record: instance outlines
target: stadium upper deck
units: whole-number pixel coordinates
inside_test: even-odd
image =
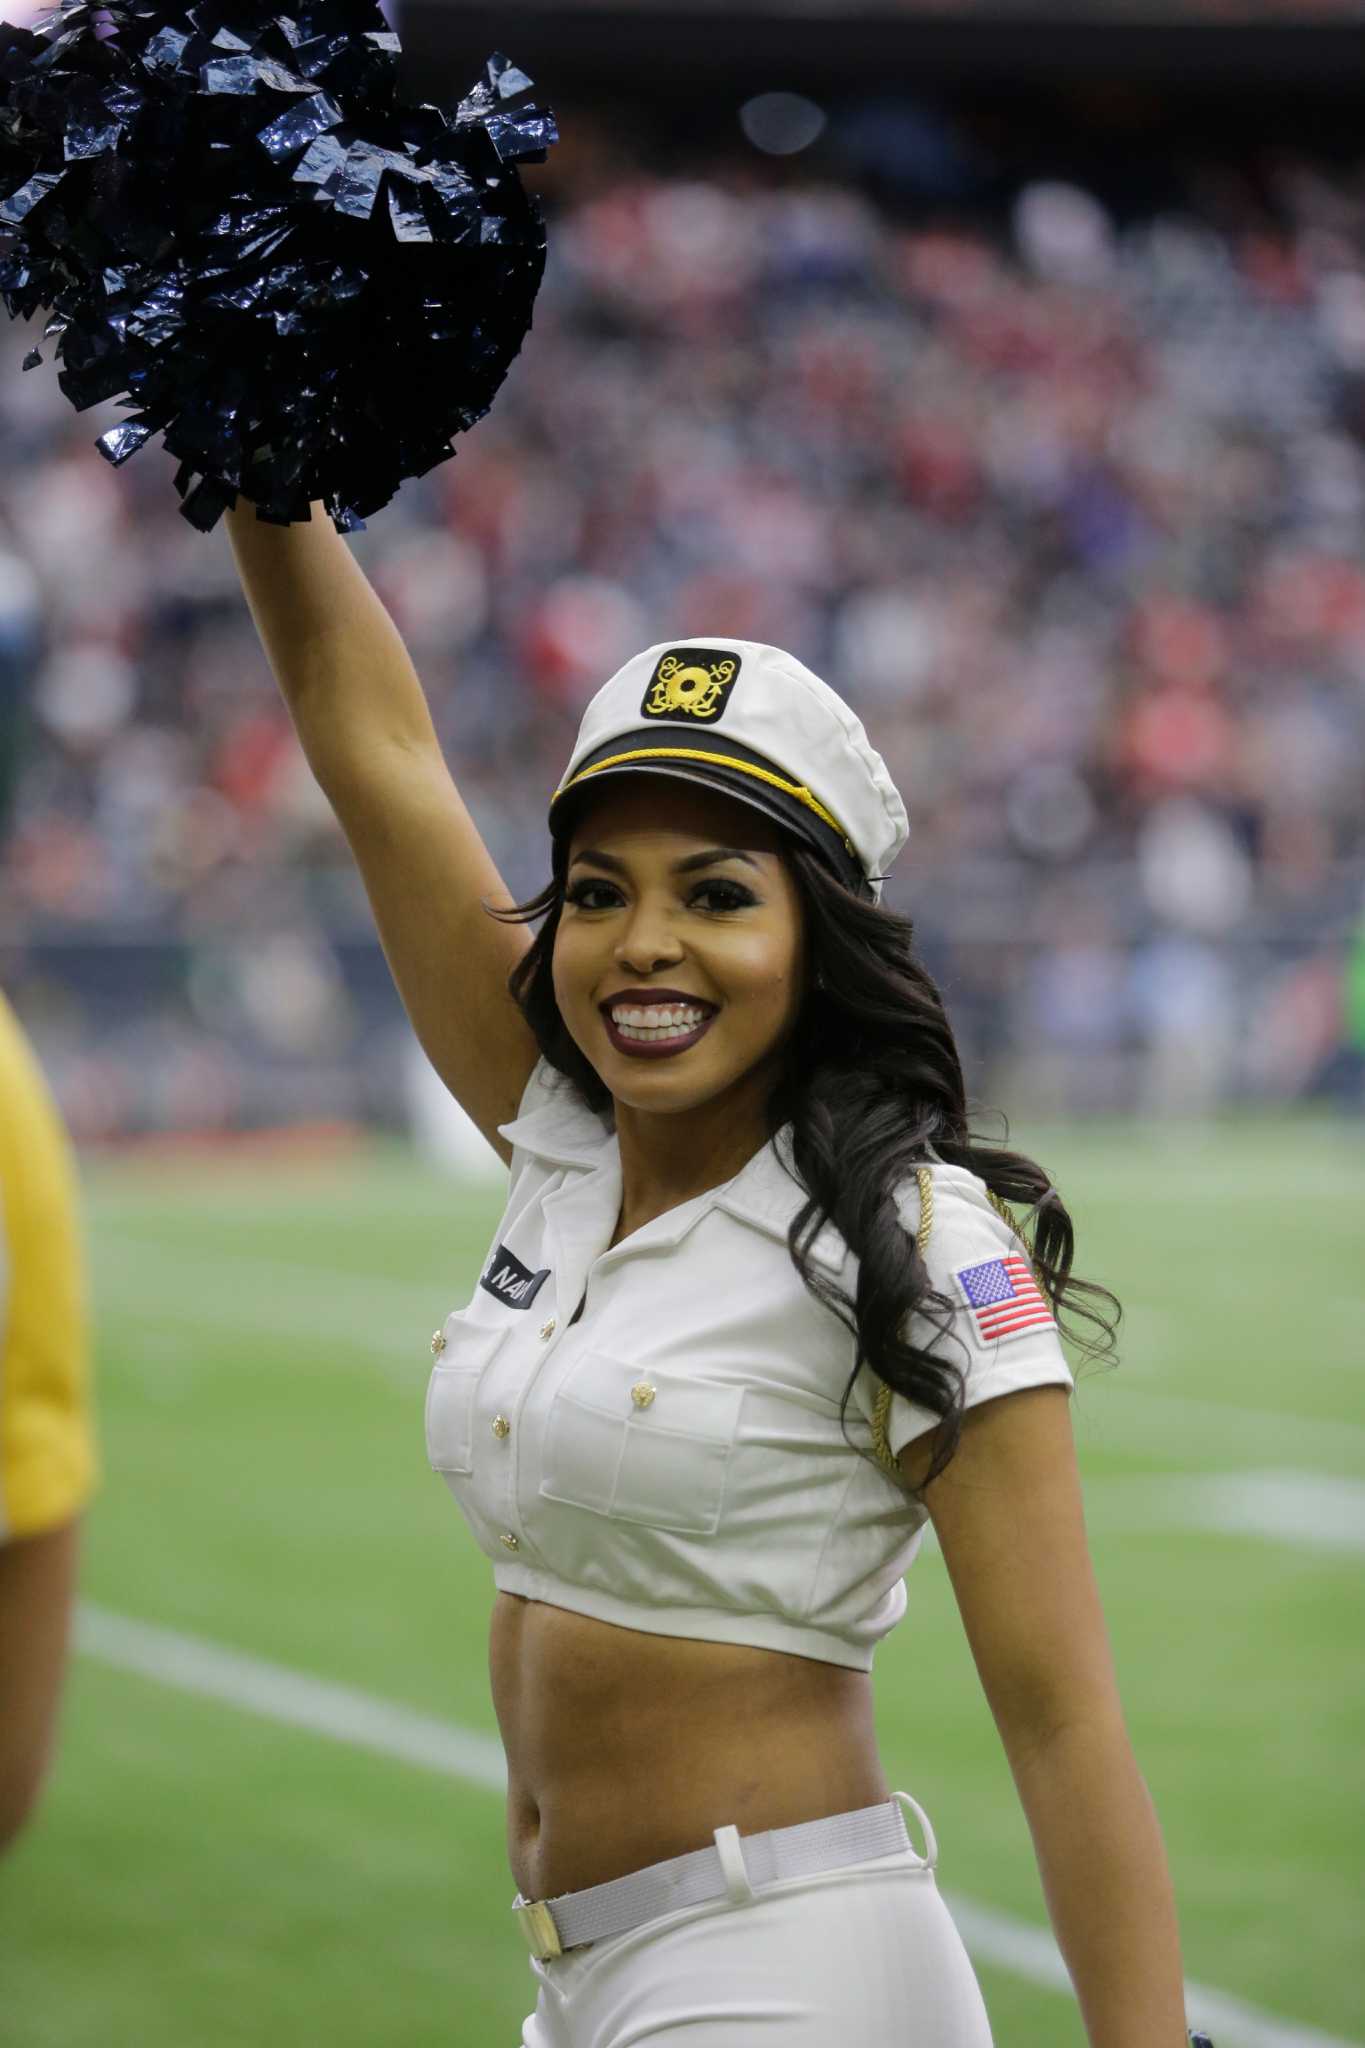
[[[1346,1059],[1342,989],[1365,886],[1365,454],[1365,169],[1274,150],[1251,162],[1191,155],[1184,202],[1124,221],[1081,184],[1018,176],[881,206],[831,163],[775,165],[733,144],[695,167],[644,159],[586,118],[572,125],[537,324],[492,415],[443,467],[406,489],[353,544],[414,650],[451,763],[511,889],[527,896],[546,872],[544,809],[586,697],[625,655],[665,633],[720,629],[780,641],[832,678],[867,719],[908,798],[914,831],[893,887],[914,914],[971,1058],[1018,1067],[1064,1107],[1167,1105],[1310,1091]],[[115,475],[92,447],[118,409],[74,416],[49,369],[19,375],[32,335],[0,327],[0,702],[27,703],[11,839],[0,858],[0,970],[89,1128],[170,1117],[177,1101],[235,1116],[300,1101],[394,1112],[365,1055],[401,1032],[350,856],[308,778],[242,604],[228,552],[180,520],[167,457],[152,449]]]

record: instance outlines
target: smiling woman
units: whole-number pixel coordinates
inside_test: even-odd
[[[909,1794],[890,1794],[877,1752],[870,1677],[873,1646],[905,1611],[905,1572],[968,1421],[989,1405],[992,1447],[1026,1444],[1061,1500],[1074,1473],[1067,1408],[1074,1381],[1059,1346],[1056,1311],[1078,1291],[1114,1298],[1070,1276],[1073,1233],[1058,1192],[1041,1166],[972,1136],[952,1028],[933,980],[915,957],[911,920],[880,902],[885,873],[904,846],[908,819],[885,765],[848,706],[781,650],[717,637],[657,646],[631,660],[590,703],[550,812],[552,878],[532,901],[506,909],[484,903],[500,922],[545,921],[506,984],[540,1051],[517,1115],[498,1134],[513,1145],[508,1203],[488,1271],[522,1274],[546,1320],[525,1333],[483,1293],[439,1335],[453,1360],[434,1372],[430,1455],[494,1564],[493,1693],[509,1761],[509,1853],[540,1993],[523,2048],[614,2048],[609,2013],[643,2005],[662,2040],[669,2016],[698,2048],[732,2048],[760,2013],[795,2044],[828,2043],[838,2026],[875,2048],[904,2040],[904,2011],[916,2013],[916,2039],[934,2048],[987,2048],[990,2028],[966,1951],[933,1888],[934,1831]],[[961,1595],[993,1703],[1022,1754],[1032,1743],[1032,1701],[1057,1704],[1015,1632],[963,1576]],[[768,1878],[816,1877],[805,1938],[769,1899],[768,1944],[723,1910],[760,1897]],[[839,1879],[858,1878],[857,1937],[878,1952],[863,1987],[836,1962],[854,1938]],[[1078,1601],[1072,1634],[1084,1645],[1059,1671],[1103,1674],[1091,1605]],[[965,1558],[981,1525],[968,1496],[944,1523]],[[1010,1419],[1011,1397],[1059,1385],[1069,1398]],[[910,1804],[927,1834],[926,1858],[912,1847],[899,1804]],[[1026,1199],[1036,1228],[1023,1238],[1007,1203]],[[994,1513],[1027,1513],[1023,1496],[993,1498]]]
[[[768,1139],[766,1108],[804,1000],[804,921],[798,888],[782,857],[781,828],[724,792],[638,774],[585,792],[570,848],[565,902],[555,938],[552,969],[556,1004],[575,1045],[612,1090],[623,1180],[622,1221],[627,1229],[729,1177]],[[673,1016],[676,1005],[702,1012],[692,1024]]]
[[[1073,1226],[1049,1174],[1029,1159],[971,1136],[960,1059],[937,986],[914,954],[913,922],[881,904],[883,877],[909,837],[904,805],[858,719],[824,682],[782,650],[710,638],[647,649],[589,703],[567,771],[551,802],[552,880],[530,903],[488,913],[502,921],[547,920],[507,982],[548,1066],[564,1074],[587,1109],[611,1117],[623,1181],[618,1235],[728,1176],[790,1124],[795,1173],[809,1197],[791,1234],[791,1259],[807,1290],[857,1333],[859,1355],[875,1372],[874,1457],[917,1497],[951,1462],[973,1391],[937,1349],[910,1340],[910,1321],[931,1306],[944,1312],[931,1334],[940,1339],[966,1303],[934,1289],[901,1211],[917,1169],[937,1161],[967,1170],[1006,1225],[1007,1283],[1020,1289],[1018,1330],[1066,1305],[1104,1332],[1088,1355],[1110,1356],[1116,1326],[1074,1300],[1083,1293],[1119,1307],[1109,1292],[1072,1276]],[[679,1039],[627,1037],[611,1011],[640,1026],[640,1005],[657,998],[715,1005],[704,1024]],[[805,1256],[826,1222],[838,1230],[863,1272],[855,1304]],[[1036,1225],[1024,1245],[1006,1203],[1026,1200]],[[841,1421],[859,1374],[845,1386]]]
[[[489,1676],[508,1763],[508,1855],[538,1993],[521,2048],[621,2048],[626,2037],[735,2048],[759,2031],[794,2048],[902,2048],[909,2013],[918,2048],[989,2048],[990,2026],[966,1949],[936,1888],[934,1829],[917,1801],[888,1787],[877,1750],[871,1684],[873,1650],[907,1611],[904,1579],[931,1514],[1010,1761],[1026,1759],[1030,1815],[1093,2038],[1176,2041],[1180,1982],[1168,1878],[1133,1784],[1111,1730],[1060,1778],[1035,1763],[1052,1731],[1113,1702],[1112,1675],[1087,1565],[1057,1312],[1079,1292],[1114,1298],[1071,1277],[1073,1227],[1044,1169],[971,1134],[959,1054],[937,988],[914,954],[911,920],[881,902],[883,881],[909,836],[904,803],[857,717],[829,686],[780,649],[714,636],[646,649],[596,693],[550,806],[551,879],[533,901],[515,906],[449,774],[419,681],[390,620],[328,521],[311,532],[232,529],[243,580],[306,754],[355,852],[395,981],[431,1063],[510,1168],[508,1200],[471,1299],[435,1333],[425,1413],[427,1455],[494,1571]],[[912,1847],[902,1806],[923,1826],[926,1854]],[[961,1447],[969,1483],[943,1492]],[[1006,1205],[1029,1203],[1031,1242]]]

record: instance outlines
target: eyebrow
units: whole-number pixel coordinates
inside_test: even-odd
[[[713,848],[683,858],[673,864],[672,872],[676,874],[686,873],[727,860],[741,860],[759,869],[759,862],[742,850],[734,848]],[[570,866],[586,860],[616,872],[627,872],[628,864],[619,858],[597,850],[586,849],[573,856]]]

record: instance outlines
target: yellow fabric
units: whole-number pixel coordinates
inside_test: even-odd
[[[88,1280],[83,1242],[79,1184],[74,1152],[39,1062],[11,1006],[0,994],[0,1540],[43,1532],[67,1522],[88,1503],[98,1476],[90,1402],[91,1350]]]

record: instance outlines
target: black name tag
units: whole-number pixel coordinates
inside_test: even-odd
[[[533,1272],[500,1244],[479,1282],[480,1286],[500,1301],[519,1309],[528,1309],[549,1273],[549,1268]]]

